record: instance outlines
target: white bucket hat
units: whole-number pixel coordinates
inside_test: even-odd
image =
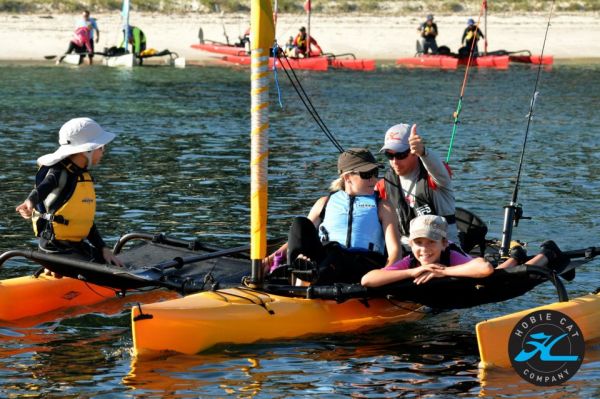
[[[40,166],[51,166],[73,154],[92,151],[105,145],[114,139],[115,134],[106,131],[96,122],[89,118],[74,118],[64,124],[59,131],[59,141],[60,147],[53,153],[41,156],[37,161]]]

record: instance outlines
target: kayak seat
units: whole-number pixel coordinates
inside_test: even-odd
[[[487,225],[483,221],[483,220],[469,210],[463,208],[457,207],[455,211],[455,215],[460,243],[463,250],[468,253],[478,246],[480,251],[480,256],[484,256],[486,247],[486,235],[488,231]]]

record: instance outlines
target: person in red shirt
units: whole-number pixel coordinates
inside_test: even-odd
[[[295,58],[302,58],[322,55],[324,53],[316,40],[313,36],[308,36],[305,27],[301,27],[298,33],[293,42],[295,49]],[[310,46],[310,51],[308,51],[308,46]]]

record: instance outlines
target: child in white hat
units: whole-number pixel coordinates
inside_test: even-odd
[[[493,267],[488,261],[481,257],[473,258],[449,247],[447,238],[448,224],[444,217],[433,215],[425,215],[414,218],[410,223],[410,229],[409,244],[412,250],[412,254],[385,268],[373,270],[364,275],[361,281],[362,285],[368,287],[376,287],[385,285],[413,277],[415,284],[422,284],[434,278],[451,276],[456,277],[468,277],[479,278],[488,276],[494,271]]]
[[[39,238],[39,248],[45,252],[72,254],[75,258],[102,263],[111,263],[123,266],[122,262],[116,257],[103,241],[94,222],[96,199],[93,180],[88,170],[93,166],[99,164],[104,153],[105,145],[114,139],[115,135],[106,131],[97,123],[89,118],[75,118],[64,124],[59,131],[59,148],[54,152],[38,158],[39,169],[36,178],[36,185],[24,202],[16,207],[16,211],[25,219],[32,219],[34,232]]]

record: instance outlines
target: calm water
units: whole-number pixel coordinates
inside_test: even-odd
[[[0,251],[33,245],[29,226],[13,211],[32,187],[36,157],[55,149],[59,127],[71,117],[89,116],[119,135],[94,174],[98,182],[99,204],[98,225],[109,243],[130,231],[163,232],[186,238],[201,237],[224,246],[248,243],[249,141],[249,73],[244,70],[208,68],[175,69],[156,67],[125,70],[2,64],[0,68],[0,213]],[[600,396],[600,349],[590,346],[581,371],[565,387],[537,388],[522,381],[511,371],[479,373],[474,327],[477,321],[556,300],[551,285],[543,285],[533,292],[509,302],[431,317],[422,321],[370,333],[320,337],[294,342],[219,347],[198,356],[178,356],[137,364],[131,359],[128,310],[65,317],[31,327],[0,326],[0,396],[63,397],[343,397],[516,397],[587,398]],[[529,137],[519,199],[531,220],[523,220],[514,236],[529,243],[532,253],[543,239],[554,238],[563,249],[575,249],[600,244],[600,139],[600,113],[600,65],[560,65],[542,73],[541,92]],[[324,121],[345,147],[366,146],[377,151],[388,126],[400,122],[417,123],[430,148],[446,154],[463,72],[384,69],[374,73],[298,73]],[[503,207],[512,193],[536,69],[519,66],[508,71],[474,71],[468,85],[452,159],[458,204],[476,211],[489,225],[491,237],[500,235]],[[272,107],[270,142],[270,237],[284,235],[291,216],[305,214],[335,176],[336,151],[312,121],[283,75],[279,74],[284,108]],[[597,261],[583,266],[567,289],[573,297],[600,287]],[[14,260],[0,270],[1,279],[29,273],[35,266]]]

